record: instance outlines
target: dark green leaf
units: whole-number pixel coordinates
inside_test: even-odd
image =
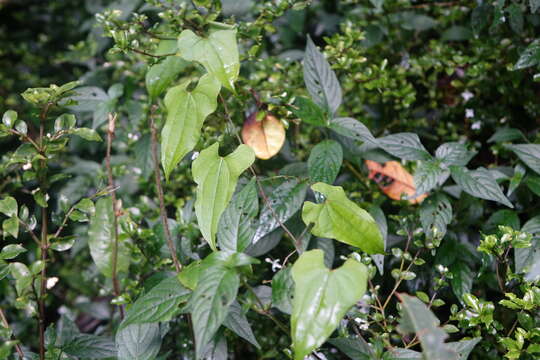
[[[465,262],[459,261],[450,266],[450,271],[453,276],[450,280],[451,285],[454,293],[458,299],[462,302],[463,295],[471,292],[474,276],[473,272],[469,266]]]
[[[146,180],[152,173],[154,169],[154,163],[151,151],[151,138],[150,134],[145,134],[135,143],[133,149],[135,157],[135,164],[138,169],[140,169],[141,175]]]
[[[162,337],[161,336],[159,323],[147,323],[145,324],[133,324],[128,326],[117,332],[115,341],[118,352],[118,360],[154,360],[160,350]]]
[[[308,161],[309,176],[312,183],[321,182],[329,184],[333,184],[340,170],[343,159],[343,152],[340,144],[333,140],[325,140],[314,147],[311,152]]]
[[[357,120],[353,118],[336,118],[331,120],[328,127],[338,134],[352,139],[368,143],[373,145],[377,145],[377,141],[374,137],[370,131],[364,124]]]
[[[9,196],[0,200],[0,213],[2,213],[7,216],[10,217],[16,216],[18,212],[18,206],[16,201],[15,198]]]
[[[323,109],[316,104],[310,99],[302,97],[296,97],[294,103],[290,107],[291,112],[297,117],[304,122],[312,125],[321,126],[327,126],[327,115]]]
[[[514,67],[516,69],[522,69],[530,67],[536,65],[540,62],[540,41],[535,40],[521,53],[520,57]]]
[[[498,128],[495,133],[488,139],[488,143],[497,142],[495,143],[504,142],[509,142],[520,139],[526,139],[525,135],[518,129],[506,127]]]
[[[287,267],[282,269],[275,274],[272,280],[272,304],[281,311],[287,314],[291,314],[292,310],[292,301],[294,290],[294,282],[291,275],[291,267]]]
[[[506,145],[506,147],[515,153],[527,166],[538,174],[540,174],[540,144],[514,144],[510,145]]]
[[[108,358],[116,356],[116,350],[114,342],[110,339],[98,336],[86,334],[78,334],[69,343],[62,345],[62,351],[69,355],[83,358],[98,359]]]
[[[464,340],[456,342],[452,342],[445,344],[453,350],[457,352],[457,356],[456,360],[466,360],[470,356],[469,355],[476,345],[482,339],[479,337],[468,340]]]
[[[223,323],[223,325],[228,328],[236,334],[246,340],[260,350],[260,346],[255,337],[252,330],[250,325],[240,305],[237,301],[234,301],[229,308],[228,314]]]
[[[352,360],[371,360],[375,358],[373,351],[369,345],[361,338],[335,338],[327,340],[329,343],[336,347],[345,354]]]
[[[335,73],[331,68],[324,56],[317,48],[308,35],[303,66],[304,80],[307,89],[315,103],[322,107],[328,109],[333,115],[342,102],[342,93],[341,88]]]
[[[151,323],[168,321],[177,313],[178,305],[187,299],[191,291],[182,285],[176,276],[174,276],[163,280],[158,284],[151,288],[149,292],[137,299],[129,309],[126,315],[120,326],[120,330],[131,324]]]
[[[510,26],[514,32],[515,32],[520,35],[523,31],[524,22],[524,18],[523,13],[519,4],[513,3],[506,8],[506,10],[509,15],[509,20]]]
[[[421,143],[417,134],[411,133],[397,133],[377,139],[377,142],[381,148],[392,155],[404,160],[427,160],[431,158],[431,156]]]
[[[450,167],[452,177],[456,183],[460,186],[462,190],[475,197],[498,202],[503,204],[511,208],[514,208],[512,204],[504,195],[501,189],[489,171],[484,168],[479,168],[474,171],[469,171],[465,168],[454,166]]]
[[[416,170],[414,174],[414,182],[416,189],[416,194],[421,195],[428,192],[437,186],[438,181],[443,172],[443,171],[438,160],[430,160],[422,162]]]
[[[450,142],[440,145],[437,149],[435,155],[437,159],[441,160],[441,164],[448,166],[452,165],[463,166],[467,165],[467,164],[475,154],[475,152],[469,151],[465,145],[460,143],[454,142]]]

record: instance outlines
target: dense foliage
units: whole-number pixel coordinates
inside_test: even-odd
[[[81,1],[78,7],[67,1],[0,0],[0,115],[0,235],[0,359],[430,359],[535,359],[540,357],[540,165],[539,106],[540,1],[288,0],[151,0]]]

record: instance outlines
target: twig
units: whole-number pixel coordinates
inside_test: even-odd
[[[260,311],[256,308],[253,309],[258,313],[267,317],[271,320],[283,331],[288,335],[290,335],[289,331],[285,325],[271,314],[269,311],[265,310],[262,301],[258,296],[252,287],[246,282],[244,282],[245,285],[250,292],[255,298],[260,308]]]
[[[28,224],[19,218],[19,221],[21,225],[23,225],[31,237],[37,244],[39,246],[41,245],[41,241],[40,240],[33,231]]]
[[[113,237],[112,260],[112,280],[114,293],[116,297],[120,296],[120,287],[117,275],[118,249],[119,240],[118,233],[118,212],[116,195],[116,191],[111,191],[112,206],[113,214]],[[111,152],[115,129],[115,124],[117,116],[118,115],[109,113],[108,118],[107,141],[106,157],[105,161],[108,179],[108,186],[114,190],[114,181],[111,164]],[[124,319],[124,313],[123,306],[119,306],[121,319]]]
[[[136,53],[151,57],[155,58],[159,58],[171,56],[175,56],[177,54],[175,53],[170,53],[161,55],[157,55],[149,53],[145,51],[138,49],[129,47],[128,50],[132,51]]]
[[[154,116],[157,106],[153,105],[151,109],[151,113],[149,117],[151,136],[151,152],[154,165],[154,173],[159,202],[160,214],[164,230],[166,241],[169,248],[174,265],[177,272],[181,272],[182,266],[177,257],[175,246],[173,242],[168,223],[168,219],[164,201],[163,190],[161,180],[161,174],[159,164],[157,145],[158,144],[157,137],[157,133],[154,120]]]
[[[7,329],[9,329],[9,324],[5,315],[1,307],[0,310],[0,318],[4,327]],[[24,358],[24,354],[19,344],[15,344],[15,347],[20,359],[22,360]]]

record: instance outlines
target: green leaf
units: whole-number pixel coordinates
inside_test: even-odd
[[[212,254],[204,260],[205,268],[201,273],[197,286],[188,304],[193,320],[193,327],[196,343],[197,355],[197,359],[201,359],[203,350],[210,342],[217,331],[227,316],[230,305],[235,300],[240,282],[239,276],[235,268],[226,262],[223,258],[226,254],[222,252],[217,252]]]
[[[69,130],[74,128],[76,124],[76,119],[75,115],[71,114],[63,114],[59,116],[55,119],[54,126],[54,131],[57,132],[64,130]]]
[[[478,337],[468,340],[464,340],[456,342],[451,342],[446,344],[449,348],[456,352],[457,352],[457,356],[456,360],[467,360],[470,354],[478,342],[482,339]]]
[[[99,199],[96,203],[96,208],[95,215],[90,218],[90,224],[88,232],[88,242],[91,256],[100,272],[104,275],[110,278],[112,275],[112,261],[114,238],[114,217],[112,201],[111,197],[105,197]],[[130,255],[129,250],[124,242],[119,235],[117,266],[117,272],[127,272],[130,261]]]
[[[345,354],[352,360],[371,360],[376,358],[374,353],[370,346],[366,342],[363,338],[360,337],[356,338],[334,338],[327,341]]]
[[[132,324],[151,323],[169,321],[177,312],[179,304],[186,300],[191,291],[182,285],[176,276],[174,276],[163,280],[158,284],[151,288],[149,292],[138,298],[128,310],[124,319],[120,325],[120,330]]]
[[[323,108],[328,109],[333,115],[342,102],[342,91],[336,75],[321,52],[317,48],[308,35],[303,66],[304,81],[307,89],[314,102]]]
[[[62,251],[66,251],[70,249],[71,249],[75,242],[76,237],[74,236],[68,236],[66,237],[58,238],[54,238],[50,240],[50,249],[61,252]]]
[[[324,253],[320,250],[312,250],[303,253],[292,267],[292,276],[295,283],[295,291],[293,303],[293,311],[291,319],[291,328],[295,360],[301,360],[312,351],[321,345],[333,332],[345,314],[364,294],[367,284],[367,269],[364,265],[353,259],[349,259],[339,268],[331,270],[324,266]]]
[[[333,184],[338,174],[342,164],[343,158],[343,151],[340,144],[333,140],[325,140],[316,145],[311,151],[308,161],[308,167],[311,183],[322,182],[329,184]]]
[[[377,145],[377,141],[368,128],[364,124],[357,120],[353,118],[335,118],[330,121],[329,128],[338,134],[355,140],[365,142],[373,145]]]
[[[264,202],[259,219],[259,223],[253,239],[252,244],[256,244],[261,239],[279,227],[279,223],[284,223],[294,215],[301,207],[306,195],[307,187],[307,183],[304,181],[299,182],[298,180],[290,179],[281,184],[270,193],[266,193],[268,203]],[[269,203],[273,210],[268,207]]]
[[[272,279],[272,305],[277,308],[281,311],[287,314],[292,314],[292,302],[294,290],[294,282],[291,275],[291,267],[286,267],[277,272]]]
[[[398,133],[379,138],[377,140],[378,145],[384,150],[392,155],[404,160],[427,160],[431,158],[431,156],[423,146],[417,134],[413,133]]]
[[[327,115],[324,110],[310,99],[303,97],[296,97],[294,103],[290,107],[291,112],[303,122],[313,125],[318,126],[327,126]]]
[[[514,173],[511,179],[510,178],[510,182],[506,196],[508,197],[509,196],[518,188],[526,174],[526,169],[523,165],[519,164],[517,164],[514,168]]]
[[[257,189],[255,177],[249,183],[242,188],[242,190],[235,195],[221,216],[218,228],[217,237],[218,245],[220,249],[235,252],[242,252],[249,246],[255,233],[254,219],[258,212],[259,208]]]
[[[117,332],[115,341],[118,351],[118,360],[154,360],[159,352],[162,338],[160,331],[160,327],[158,323],[148,323],[146,324],[133,324],[128,326]]]
[[[4,233],[4,239],[8,234],[16,238],[18,237],[19,227],[19,219],[15,216],[10,218],[3,221],[2,225],[2,229]]]
[[[494,142],[498,143],[505,142],[509,142],[520,139],[526,139],[525,135],[518,129],[506,127],[502,127],[497,129],[495,133],[488,139],[488,143],[492,143]]]
[[[533,237],[531,246],[526,248],[515,248],[514,253],[515,271],[519,273],[526,273],[526,280],[530,281],[536,279],[540,273],[540,243],[539,239],[540,235],[540,215],[539,215],[532,218],[525,223],[521,229],[522,232],[533,234]]]
[[[220,89],[220,85],[216,78],[207,74],[200,78],[196,88],[192,92],[186,90],[191,81],[186,81],[168,90],[164,100],[167,111],[167,118],[161,133],[162,137],[161,152],[161,160],[167,180],[172,171],[176,166],[189,151],[193,150],[199,139],[203,123],[207,116],[216,110],[217,104],[217,96]]]
[[[193,178],[197,185],[197,198],[195,204],[195,210],[199,226],[204,237],[214,251],[217,250],[215,238],[220,218],[227,206],[234,192],[239,175],[249,167],[254,162],[255,158],[253,151],[249,146],[242,144],[232,153],[223,158],[218,155],[219,143],[215,143],[202,151],[192,165]]]
[[[471,292],[474,276],[473,272],[469,266],[465,262],[459,261],[450,266],[450,271],[453,276],[450,280],[451,286],[454,293],[460,302],[462,302],[463,295]]]
[[[453,179],[462,190],[471,195],[478,198],[495,201],[503,204],[511,208],[514,208],[512,204],[504,195],[501,189],[489,171],[484,168],[479,168],[473,171],[470,171],[465,168],[456,166],[450,166],[451,174]]]
[[[70,132],[71,133],[89,141],[102,141],[101,137],[99,135],[95,130],[87,128],[78,128],[74,129],[71,129]]]
[[[102,359],[116,356],[116,348],[114,342],[109,339],[104,337],[86,334],[77,334],[70,342],[62,346],[62,351],[69,355],[82,358],[97,359]]]
[[[1,252],[0,253],[0,259],[5,260],[13,259],[14,258],[18,256],[18,255],[27,251],[21,244],[11,244],[3,247]]]
[[[18,212],[18,206],[16,200],[12,197],[8,196],[1,200],[0,201],[0,213],[2,213],[7,216],[10,217],[16,216]]]
[[[438,160],[430,160],[422,162],[416,170],[414,174],[414,182],[416,189],[416,194],[421,195],[428,192],[437,186],[438,181],[443,172],[443,171]]]
[[[26,265],[22,263],[18,262],[14,262],[9,265],[11,274],[16,281],[15,284],[17,293],[19,296],[22,295],[25,290],[29,289],[32,283],[32,274]]]
[[[522,52],[518,60],[514,66],[514,69],[518,70],[530,67],[536,65],[540,63],[540,40],[535,40]]]
[[[215,76],[221,83],[225,87],[234,92],[234,83],[238,77],[240,68],[238,48],[236,38],[236,29],[223,29],[218,27],[214,27],[210,29],[207,39],[198,36],[190,30],[183,30],[178,39],[178,49],[181,57],[189,61],[195,61],[200,63],[206,68],[207,72]]]
[[[151,101],[154,100],[164,92],[184,69],[186,66],[186,62],[178,56],[167,56],[163,61],[150,67],[145,77],[146,87]]]
[[[529,4],[531,9],[531,13],[535,13],[540,7],[540,0],[529,0]]]
[[[384,242],[381,233],[377,224],[371,215],[346,197],[345,193],[341,187],[328,185],[323,183],[316,183],[311,188],[315,191],[319,192],[324,195],[326,199],[323,204],[317,204],[310,202],[305,202],[302,212],[302,219],[306,225],[313,223],[314,225],[311,231],[315,236],[335,239],[341,242],[357,247],[370,254],[377,253],[382,253],[384,250]]]
[[[514,3],[509,5],[506,9],[509,15],[509,23],[512,30],[516,33],[520,35],[523,31],[524,22],[524,18],[523,13],[521,9],[521,5],[517,4]]]
[[[2,119],[2,123],[8,128],[12,128],[14,126],[18,116],[16,112],[12,110],[6,110],[8,111],[4,112]]]
[[[512,151],[531,169],[540,175],[540,144],[512,144],[505,147]]]
[[[258,349],[260,349],[260,346],[255,337],[252,330],[250,325],[240,305],[236,300],[230,306],[227,316],[222,324],[239,336],[246,340],[253,345]]]
[[[459,166],[465,166],[471,159],[475,154],[475,152],[469,151],[465,145],[460,143],[454,142],[450,142],[442,144],[438,147],[435,154],[436,158],[440,160],[443,165],[448,166],[454,165]]]
[[[446,332],[439,326],[440,322],[424,303],[417,298],[401,293],[400,297],[402,308],[402,317],[398,329],[398,331],[404,335],[411,333],[415,333],[421,343],[423,354],[426,359],[453,360],[457,359],[457,352],[449,347],[444,341],[448,336]]]
[[[153,171],[154,163],[152,154],[151,149],[151,134],[144,134],[134,145],[133,150],[135,157],[135,165],[140,171],[142,178],[147,179],[151,175]]]

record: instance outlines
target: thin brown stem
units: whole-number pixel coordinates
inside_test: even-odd
[[[23,221],[24,220],[19,219],[19,223],[23,226],[30,235],[31,237],[38,246],[41,246],[41,242],[40,240],[30,227],[30,225]]]
[[[120,287],[117,275],[118,249],[119,240],[118,233],[118,213],[119,211],[117,205],[116,192],[115,190],[111,192],[113,216],[113,236],[112,259],[112,276],[113,290],[116,297],[120,296]],[[106,156],[105,160],[108,180],[108,185],[111,189],[115,188],[111,164],[111,152],[115,129],[115,124],[117,116],[109,113],[108,118],[107,143]],[[124,316],[123,307],[120,305],[120,316],[122,320]]]
[[[174,265],[177,272],[181,272],[182,266],[177,257],[175,246],[171,235],[168,223],[168,219],[164,201],[163,190],[161,180],[161,171],[159,165],[158,151],[157,147],[158,143],[157,138],[157,131],[155,126],[154,117],[155,111],[157,110],[157,106],[153,105],[151,109],[151,113],[149,118],[151,134],[151,152],[154,165],[154,174],[158,197],[160,210],[160,214],[164,230],[166,241],[169,248]]]
[[[155,58],[159,58],[171,56],[175,56],[177,54],[175,53],[171,53],[167,54],[159,55],[152,54],[142,50],[130,47],[130,48],[127,49],[129,50],[139,54]]]
[[[3,325],[6,329],[9,329],[9,324],[5,315],[1,307],[0,310],[0,319]],[[17,344],[16,343],[15,348],[20,359],[22,359],[24,358],[24,354],[19,344]]]

